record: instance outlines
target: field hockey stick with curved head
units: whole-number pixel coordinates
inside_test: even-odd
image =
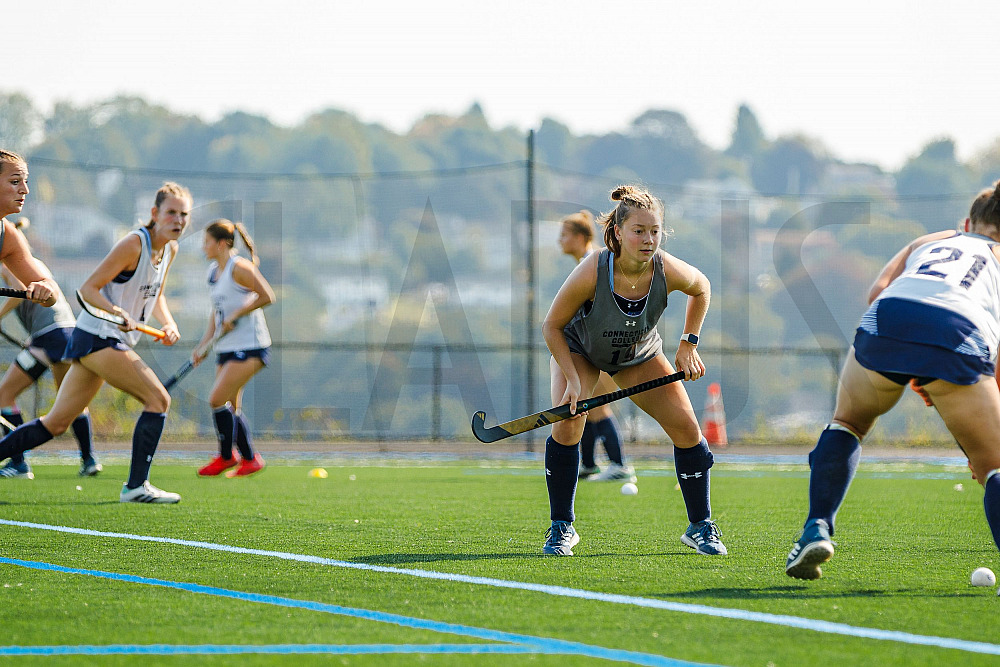
[[[486,413],[482,411],[476,412],[472,419],[472,431],[476,438],[482,443],[491,443],[515,435],[533,430],[572,417],[569,403],[491,427],[485,427]],[[678,372],[639,384],[634,386],[587,399],[577,401],[577,414],[624,398],[684,379],[684,371]]]
[[[171,376],[163,381],[164,388],[169,392],[173,387],[187,376],[195,367],[193,360],[189,359]],[[195,354],[199,356],[206,354],[210,351],[224,334],[216,333],[206,344],[195,349]]]
[[[91,315],[99,319],[121,326],[126,324],[126,319],[119,315],[97,307],[85,301],[85,300],[79,291],[76,292],[77,299],[83,309]],[[141,323],[135,323],[136,330],[151,336],[159,340],[163,339],[167,335],[163,331]]]

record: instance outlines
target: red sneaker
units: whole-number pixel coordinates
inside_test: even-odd
[[[241,461],[236,457],[225,459],[221,455],[215,457],[205,466],[198,470],[197,474],[200,476],[217,476],[228,469],[236,466]]]
[[[247,476],[255,473],[261,470],[265,467],[265,461],[258,452],[252,460],[243,460],[236,470],[231,470],[225,474],[229,478]]]

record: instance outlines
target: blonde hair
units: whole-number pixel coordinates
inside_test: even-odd
[[[971,222],[975,224],[981,224],[994,226],[1000,228],[1000,179],[991,186],[981,191],[971,205],[969,216]]]
[[[187,200],[190,204],[194,201],[189,190],[185,187],[173,182],[165,182],[156,193],[154,203],[154,207],[159,208],[162,203],[166,198],[171,196]],[[156,222],[151,217],[149,222],[145,225],[147,229],[152,229]]]
[[[611,192],[610,199],[619,202],[615,208],[601,216],[599,222],[604,226],[604,237],[605,245],[618,257],[621,251],[620,242],[615,234],[615,229],[623,224],[634,210],[648,210],[662,220],[664,212],[663,202],[644,189],[633,185],[620,185]]]
[[[227,219],[221,218],[213,221],[206,227],[205,232],[218,241],[225,241],[232,249],[235,245],[235,239],[237,232],[247,248],[251,259],[254,265],[259,265],[259,258],[256,252],[255,246],[251,238],[244,225],[240,222],[233,222]]]
[[[563,226],[567,227],[573,232],[582,235],[587,243],[592,243],[594,236],[594,215],[589,211],[585,210],[581,210],[562,219]]]

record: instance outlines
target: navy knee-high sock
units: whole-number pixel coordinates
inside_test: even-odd
[[[604,448],[610,460],[616,464],[624,466],[624,460],[622,451],[620,434],[616,420],[613,416],[604,419],[594,424],[593,426],[596,433],[596,437],[602,439]]]
[[[580,444],[580,452],[581,460],[580,465],[585,468],[593,468],[596,464],[595,458],[596,432],[593,424],[589,421],[585,423],[584,432]]]
[[[807,521],[814,519],[822,519],[828,524],[831,536],[834,532],[834,521],[836,514],[844,499],[857,468],[860,458],[861,446],[857,436],[840,426],[831,424],[824,429],[815,448],[809,453],[809,463],[811,469],[809,491],[809,513]]]
[[[690,448],[684,448],[674,447],[674,458],[676,474],[683,496],[689,521],[695,523],[711,518],[710,491],[710,469],[714,462],[714,457],[704,437],[698,444]]]
[[[0,461],[7,458],[12,458],[16,455],[22,455],[26,451],[42,445],[52,439],[53,435],[47,430],[38,418],[28,423],[20,426],[10,433],[0,441]]]
[[[152,461],[165,423],[166,414],[143,411],[138,419],[133,434],[129,479],[126,485],[129,489],[138,488],[147,480]]]
[[[242,457],[246,460],[252,460],[255,455],[253,448],[252,439],[248,425],[242,412],[236,412],[235,417],[235,439],[236,445]]]
[[[579,443],[569,446],[563,446],[550,437],[546,439],[545,452],[545,467],[546,481],[550,505],[550,517],[552,521],[564,521],[571,522],[575,520],[574,509],[575,494],[578,480],[578,470],[580,463],[580,454]]]
[[[235,436],[235,422],[233,413],[228,403],[227,404],[213,410],[213,419],[215,424],[219,446],[220,456],[225,459],[231,459],[233,456],[233,444]]]
[[[984,485],[985,494],[984,497],[984,507],[987,520],[997,547],[1000,548],[1000,474],[994,474],[989,477]]]
[[[92,458],[92,432],[90,419],[88,413],[82,413],[72,422],[71,427],[79,446],[81,459],[86,461]]]
[[[2,416],[16,428],[20,426],[24,423],[22,413],[15,408],[4,408],[0,413]],[[10,456],[11,463],[15,465],[21,465],[25,461],[23,452],[21,453],[16,453]],[[0,430],[6,435],[12,431],[5,426],[0,426]]]

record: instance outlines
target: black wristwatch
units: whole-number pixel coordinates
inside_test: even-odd
[[[686,333],[680,336],[680,341],[689,343],[694,346],[697,346],[699,342],[699,336],[695,334],[691,333]]]

